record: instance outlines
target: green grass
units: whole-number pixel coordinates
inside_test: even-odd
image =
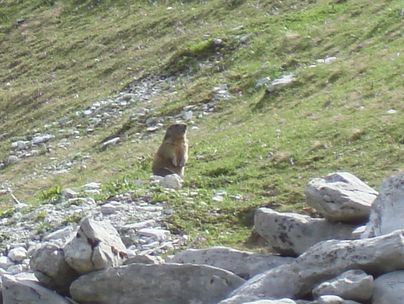
[[[93,136],[76,141],[69,150],[55,148],[51,152],[21,161],[0,171],[0,184],[11,184],[14,193],[25,201],[46,200],[41,194],[57,195],[53,187],[78,187],[90,181],[101,181],[104,186],[101,198],[123,191],[134,191],[140,195],[151,192],[153,201],[166,201],[175,211],[167,223],[173,232],[190,234],[192,245],[198,246],[218,244],[244,247],[251,230],[253,213],[257,206],[271,206],[279,210],[304,212],[304,187],[310,179],[337,170],[350,171],[377,189],[383,178],[404,168],[404,108],[402,84],[403,63],[402,54],[402,1],[346,1],[337,5],[327,0],[311,1],[161,1],[7,1],[0,8],[0,92],[0,136],[0,160],[7,158],[12,139],[43,130],[45,125],[66,116],[76,124],[82,123],[73,113],[99,100],[114,94],[136,79],[148,75],[175,75],[179,77],[175,87],[176,94],[163,94],[152,99],[148,105],[155,110],[150,116],[168,117],[178,114],[185,105],[210,103],[214,97],[213,88],[226,83],[233,99],[219,102],[214,113],[196,120],[199,129],[190,129],[190,159],[186,171],[185,188],[179,192],[166,191],[148,186],[152,156],[163,135],[163,130],[139,141],[135,133],[144,131],[144,127],[131,121],[131,109],[113,124],[96,128]],[[41,171],[51,157],[61,159],[74,157],[78,151],[92,156],[84,166],[76,166],[68,173],[56,176]],[[296,82],[270,93],[256,83],[265,76],[274,79],[290,72],[296,76]],[[122,140],[118,145],[104,150],[99,149],[99,142],[114,134],[121,134]],[[328,56],[338,57],[336,61],[311,67],[315,62]],[[225,190],[227,194],[222,202],[211,200],[217,190]],[[11,204],[6,198],[0,197],[4,208]],[[17,19],[26,20],[16,26]],[[395,114],[386,113],[392,109],[397,110]],[[166,117],[165,124],[174,120]],[[77,221],[76,217],[65,222]]]

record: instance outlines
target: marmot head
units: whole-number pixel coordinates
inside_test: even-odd
[[[187,129],[187,125],[185,124],[172,124],[174,125],[170,125],[167,130],[165,136],[165,138],[176,137],[184,137],[186,133]]]

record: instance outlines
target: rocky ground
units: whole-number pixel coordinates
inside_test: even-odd
[[[27,213],[19,211],[2,220],[2,227],[9,237],[8,244],[0,258],[1,262],[3,303],[81,303],[111,304],[116,303],[144,303],[271,304],[294,303],[341,304],[399,304],[403,301],[404,259],[404,228],[402,223],[404,198],[404,173],[385,180],[379,194],[350,173],[337,172],[321,178],[313,179],[305,189],[307,203],[316,209],[324,218],[313,218],[291,213],[279,213],[267,208],[258,208],[255,217],[255,231],[264,238],[275,252],[271,254],[258,254],[221,247],[177,251],[186,240],[185,236],[172,235],[163,225],[164,217],[171,212],[164,204],[151,204],[147,194],[140,196],[125,192],[100,203],[86,197],[82,194],[99,191],[99,184],[84,185],[80,194],[65,188],[59,203],[46,205]],[[30,229],[45,213],[51,214],[52,223],[59,230],[45,234]],[[78,226],[65,218],[75,218],[77,212],[83,218]],[[162,259],[167,252],[177,252]],[[152,182],[164,184],[164,179]],[[28,206],[19,206],[22,210]]]

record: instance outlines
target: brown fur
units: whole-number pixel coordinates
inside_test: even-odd
[[[184,169],[186,162],[188,158],[188,146],[187,142],[186,133],[187,126],[184,124],[175,124],[170,126],[167,130],[163,141],[155,155],[152,167],[153,175],[165,176],[171,174],[177,174],[184,177]]]

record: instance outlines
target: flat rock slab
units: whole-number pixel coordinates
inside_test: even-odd
[[[379,195],[372,207],[370,219],[365,232],[361,237],[372,237],[386,234],[398,229],[404,229],[404,172],[397,175],[387,178],[382,184]]]
[[[312,218],[308,216],[294,213],[280,213],[268,208],[258,208],[255,214],[255,231],[267,241],[274,250],[283,255],[290,256],[298,256],[315,244],[321,241],[335,239],[353,239],[352,232],[356,226],[340,223],[333,223],[329,222],[324,219]]]
[[[327,219],[331,221],[352,222],[361,222],[365,221],[369,218],[370,210],[372,204],[376,198],[378,193],[373,189],[353,175],[347,172],[336,172],[321,178],[315,178],[309,182],[305,189],[305,193],[307,204],[314,208]]]
[[[59,295],[55,292],[51,290],[45,288],[40,285],[34,281],[19,279],[12,276],[6,275],[2,276],[3,287],[2,291],[4,304],[21,304],[25,303],[34,304],[70,304],[70,302],[63,297]]]
[[[300,256],[293,262],[289,264],[283,265],[256,276],[251,279],[245,284],[233,292],[229,299],[220,302],[220,304],[241,304],[253,300],[277,298],[301,298],[309,294],[314,287],[325,280],[332,278],[343,272],[353,268],[357,269],[361,269],[370,274],[376,275],[397,270],[404,269],[404,230],[399,230],[390,234],[369,239],[340,241],[335,240],[322,242],[312,247],[305,253]]]
[[[103,304],[110,304],[114,303],[125,304],[166,304],[170,303],[181,304],[197,303],[200,304],[216,304],[225,297],[232,291],[244,283],[243,279],[232,273],[218,268],[203,265],[175,264],[152,265],[136,264],[112,268],[84,275],[79,278],[72,284],[70,289],[73,299],[82,304],[88,304],[92,303]]]
[[[261,254],[236,250],[231,248],[221,247],[213,247],[215,248],[199,249],[189,249],[178,253],[173,257],[168,259],[167,262],[173,263],[204,264],[224,269],[232,272],[243,278],[248,279],[255,275],[284,264],[291,263],[295,259],[290,257],[284,257],[268,254]]]

